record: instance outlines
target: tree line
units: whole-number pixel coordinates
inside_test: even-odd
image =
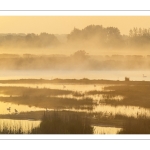
[[[32,47],[30,48],[36,47],[40,48],[42,47],[46,47],[55,46],[59,44],[59,40],[57,39],[55,35],[46,33],[44,33],[46,32],[42,33],[38,35],[33,33],[27,34],[7,34],[5,35],[1,34],[0,37],[0,46],[15,47]]]
[[[93,47],[100,48],[113,49],[117,48],[121,49],[126,48],[145,48],[145,49],[149,48],[150,44],[150,28],[146,29],[147,28],[141,28],[133,27],[135,28],[129,30],[129,35],[123,35],[121,34],[119,29],[115,27],[106,27],[106,28],[101,25],[90,25],[86,27],[80,30],[81,29],[74,28],[67,36],[67,42],[64,44],[70,45],[76,47],[84,48],[88,47],[92,48]],[[27,34],[0,34],[0,46],[12,47],[20,47],[24,48],[28,47],[32,48],[34,47],[39,48],[57,46],[62,46],[62,44],[59,40],[56,35],[47,33],[46,34],[45,32],[38,35],[33,33]]]
[[[80,50],[68,56],[66,55],[38,55],[26,54],[22,55],[6,54],[0,54],[0,70],[64,70],[62,71],[69,70],[145,70],[143,69],[149,70],[150,62],[150,55],[145,56],[139,55],[104,55],[91,55],[87,53],[83,50]]]

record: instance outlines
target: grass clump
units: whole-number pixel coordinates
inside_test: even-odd
[[[63,113],[58,111],[54,111],[53,113],[46,113],[44,114],[41,122],[39,127],[35,128],[31,131],[31,134],[93,134],[93,127],[92,127],[89,119],[85,116],[79,115],[79,114],[74,112],[68,113],[67,112]]]
[[[145,115],[141,115],[136,118],[131,117],[127,118],[123,125],[122,131],[121,129],[119,132],[119,134],[150,134],[150,117],[148,117]]]

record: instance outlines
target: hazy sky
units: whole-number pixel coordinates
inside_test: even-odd
[[[134,27],[150,28],[150,16],[0,16],[0,33],[34,33],[38,34],[42,32],[45,32],[55,34],[66,34],[70,33],[73,29],[75,27],[81,29],[82,29],[88,25],[94,24],[95,25],[102,25],[105,27],[113,26],[114,27],[118,27],[120,30],[121,34],[128,34],[130,29]]]

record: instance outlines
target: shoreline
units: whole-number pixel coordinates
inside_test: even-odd
[[[57,78],[55,79],[50,80],[48,79],[14,79],[4,80],[0,80],[0,83],[3,84],[26,84],[24,83],[29,84],[43,84],[47,83],[54,84],[64,83],[73,84],[134,84],[132,83],[137,84],[143,84],[148,83],[149,85],[150,81],[131,81],[133,80],[129,81],[113,80],[97,79],[90,79],[86,78],[78,79],[65,79]]]

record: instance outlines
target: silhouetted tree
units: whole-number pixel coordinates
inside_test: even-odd
[[[131,47],[140,48],[149,48],[150,44],[150,29],[148,29],[142,28],[144,29],[138,28],[140,29],[136,28],[133,28],[134,29],[129,31],[130,40],[129,38],[130,44],[129,46]],[[133,30],[133,35],[132,33]]]
[[[120,32],[118,28],[112,27],[105,28],[101,25],[90,25],[81,30],[74,28],[74,29],[68,36],[68,42],[77,42],[83,44],[83,43],[87,44],[84,46],[87,46],[91,44],[91,43],[95,43],[91,46],[95,45],[93,46],[100,47],[98,46],[105,47],[115,47],[120,46],[120,45],[122,42],[122,38],[120,34]]]

